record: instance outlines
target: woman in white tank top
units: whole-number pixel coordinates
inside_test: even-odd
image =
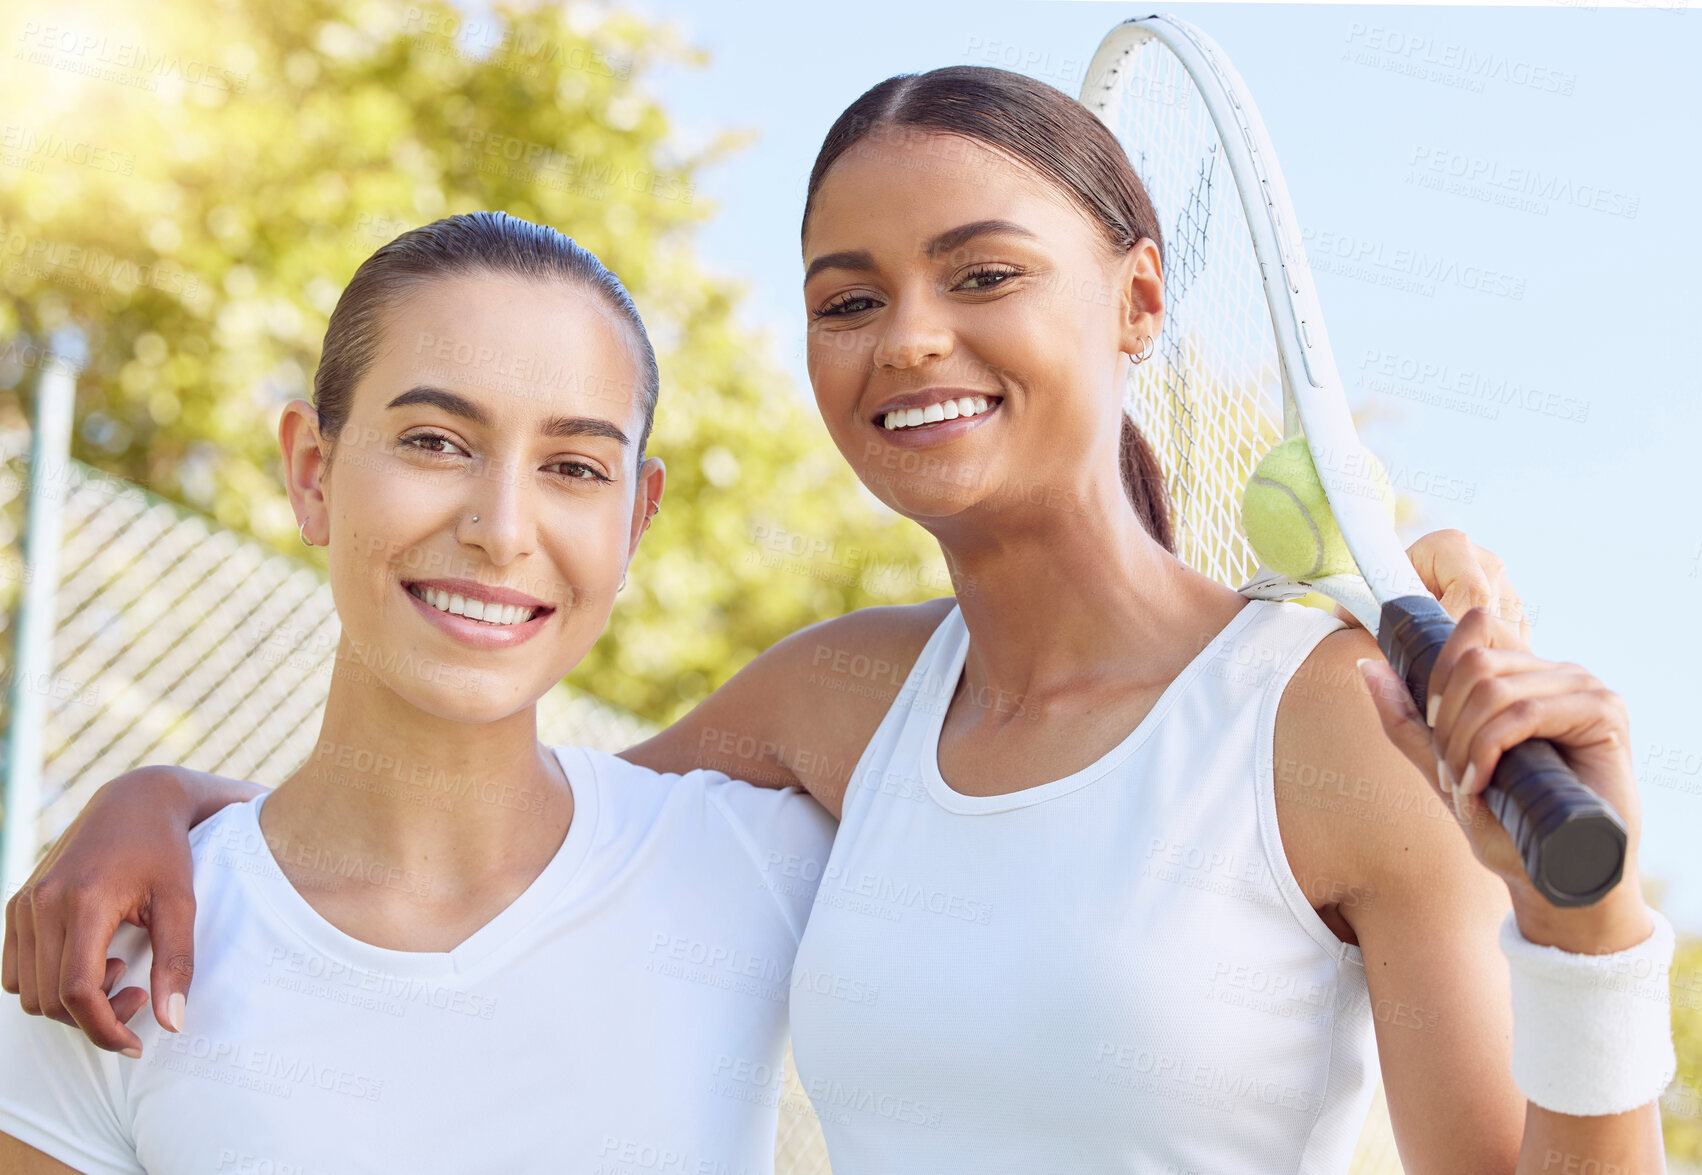
[[[1412,551],[1422,577],[1463,622],[1431,682],[1441,699],[1427,726],[1388,686],[1372,640],[1306,607],[1248,601],[1175,558],[1157,463],[1119,407],[1128,365],[1162,329],[1162,233],[1126,155],[1092,114],[1051,88],[1007,71],[959,67],[882,82],[833,126],[810,178],[803,230],[810,375],[827,430],[869,490],[940,540],[956,599],[856,613],[803,630],[766,652],[691,714],[626,757],[661,770],[709,767],[772,785],[802,784],[843,822],[827,867],[772,860],[773,884],[820,883],[799,959],[792,1028],[800,1073],[820,1113],[837,1175],[907,1171],[1341,1172],[1379,1073],[1409,1173],[1534,1171],[1555,1154],[1633,1170],[1660,1169],[1656,1105],[1613,1116],[1571,1117],[1528,1104],[1509,1075],[1508,977],[1494,935],[1510,904],[1526,939],[1585,953],[1616,952],[1651,934],[1634,867],[1638,816],[1621,706],[1583,670],[1533,657],[1498,563],[1457,534],[1433,536]],[[1531,893],[1477,793],[1501,749],[1534,733],[1551,737],[1632,829],[1624,883],[1595,907],[1559,912]],[[100,829],[169,843],[186,808],[205,814],[233,796],[217,779],[151,769],[106,797],[55,869],[99,876]],[[113,884],[133,902],[183,890],[180,866],[164,851],[127,864]],[[62,934],[64,905],[30,912]]]
[[[1617,1116],[1571,1117],[1526,1104],[1509,1072],[1507,978],[1495,931],[1511,900],[1526,938],[1580,953],[1619,951],[1651,937],[1632,859],[1617,891],[1589,910],[1559,912],[1531,891],[1477,792],[1500,750],[1533,733],[1553,737],[1635,830],[1637,815],[1625,723],[1618,701],[1578,667],[1546,664],[1525,651],[1523,626],[1472,612],[1434,678],[1436,739],[1395,690],[1373,699],[1355,661],[1379,657],[1371,638],[1314,609],[1243,599],[1172,556],[1158,468],[1119,406],[1128,366],[1162,329],[1162,247],[1152,208],[1119,145],[1095,117],[1050,87],[1003,71],[958,67],[886,81],[856,100],[829,132],[811,175],[802,228],[812,384],[827,428],[870,490],[938,536],[959,589],[955,605],[918,608],[906,642],[873,642],[855,616],[805,634],[795,658],[812,666],[817,686],[785,708],[801,769],[821,754],[798,710],[857,677],[857,653],[892,664],[895,693],[837,793],[842,821],[797,961],[800,972],[841,975],[879,998],[852,1002],[807,986],[794,992],[791,1027],[799,1074],[821,1117],[835,1172],[1344,1172],[1380,1067],[1403,1160],[1411,1173],[1531,1171],[1566,1154],[1651,1171],[1662,1164],[1656,1103]],[[728,721],[712,698],[707,725]]]

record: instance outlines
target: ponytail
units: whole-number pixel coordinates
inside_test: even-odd
[[[1125,412],[1122,419],[1119,461],[1123,484],[1143,526],[1152,538],[1173,555],[1177,551],[1164,487],[1162,471],[1155,455],[1131,417]]]

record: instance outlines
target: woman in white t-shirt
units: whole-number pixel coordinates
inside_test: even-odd
[[[535,704],[596,642],[664,487],[662,463],[643,454],[657,395],[657,366],[641,321],[617,278],[562,234],[496,212],[452,217],[402,235],[361,265],[330,319],[313,405],[289,403],[280,424],[283,464],[305,541],[326,546],[342,634],[319,739],[307,762],[276,790],[219,811],[190,834],[201,981],[194,1007],[167,999],[169,1030],[140,1018],[121,1056],[4,1001],[0,1014],[0,1166],[5,1172],[443,1172],[771,1171],[791,966],[832,821],[802,792],[759,789],[710,771],[667,776],[596,751],[538,743]],[[147,935],[130,925],[113,940],[105,988],[151,969]],[[792,859],[809,865],[781,885],[771,863]]]
[[[1379,1074],[1409,1172],[1503,1172],[1559,1165],[1659,1169],[1658,1093],[1673,1070],[1660,981],[1618,991],[1590,977],[1593,955],[1629,975],[1655,975],[1672,930],[1642,903],[1636,872],[1638,813],[1622,703],[1582,669],[1534,657],[1498,564],[1453,533],[1411,551],[1422,578],[1462,622],[1431,674],[1431,713],[1415,714],[1366,634],[1299,605],[1250,601],[1177,559],[1157,463],[1120,408],[1130,363],[1148,354],[1163,325],[1163,234],[1128,156],[1091,112],[1049,86],[1004,70],[956,67],[884,81],[853,103],[830,130],[809,180],[802,233],[811,380],[826,428],[868,489],[939,539],[957,598],[853,613],[797,632],[756,659],[683,720],[625,755],[660,770],[706,767],[809,791],[843,821],[816,897],[798,967],[880,995],[861,1004],[812,987],[794,993],[793,1034],[800,1075],[821,1113],[836,1175],[914,1171],[1341,1172]],[[248,792],[243,786],[175,769],[150,769],[103,793],[9,917],[5,979],[33,1008],[77,1023],[104,1045],[123,1041],[91,973],[102,927],[184,900],[183,826]],[[1631,834],[1624,880],[1594,907],[1558,910],[1534,893],[1480,794],[1502,750],[1532,735],[1548,737],[1624,817]],[[1547,947],[1548,996],[1508,978],[1536,944]],[[176,957],[192,952],[180,922],[150,927]],[[166,993],[186,990],[186,976],[156,975],[156,1013]]]

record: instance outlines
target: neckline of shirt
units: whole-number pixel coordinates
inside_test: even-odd
[[[938,764],[938,749],[946,714],[966,663],[970,635],[956,606],[944,621],[960,628],[942,676],[943,690],[922,734],[920,753],[923,783],[934,803],[951,812],[966,815],[994,814],[1035,805],[1069,794],[1105,776],[1129,757],[1148,737],[1182,693],[1216,655],[1221,646],[1247,625],[1263,601],[1249,599],[1168,685],[1134,729],[1096,761],[1067,776],[1005,794],[980,797],[956,791],[944,780]]]
[[[323,954],[327,963],[347,963],[385,974],[420,978],[467,975],[515,939],[565,893],[577,877],[593,843],[601,807],[600,780],[592,759],[576,746],[551,746],[567,780],[573,799],[573,817],[562,844],[524,891],[482,926],[449,951],[405,951],[377,946],[347,934],[319,914],[287,879],[262,834],[259,821],[261,807],[269,792],[237,807],[244,841],[259,868],[237,870],[280,920],[307,945]]]

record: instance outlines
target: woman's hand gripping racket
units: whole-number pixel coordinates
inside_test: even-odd
[[[1373,634],[1421,713],[1426,713],[1432,669],[1456,625],[1418,579],[1392,526],[1392,500],[1381,467],[1360,445],[1340,383],[1286,187],[1259,113],[1238,73],[1211,39],[1174,17],[1155,16],[1121,24],[1106,37],[1091,63],[1081,98],[1117,135],[1148,186],[1166,229],[1165,331],[1156,355],[1131,384],[1131,412],[1171,466],[1182,552],[1194,565],[1233,584],[1256,561],[1260,563],[1239,590],[1256,598],[1285,599],[1316,591],[1341,603]],[[1555,906],[1589,906],[1613,889],[1624,873],[1627,827],[1609,803],[1579,782],[1551,742],[1532,738],[1501,754],[1482,798],[1510,835],[1534,889]],[[1270,408],[1280,382],[1282,442],[1258,459],[1278,431]],[[1250,551],[1233,530],[1244,492]]]

